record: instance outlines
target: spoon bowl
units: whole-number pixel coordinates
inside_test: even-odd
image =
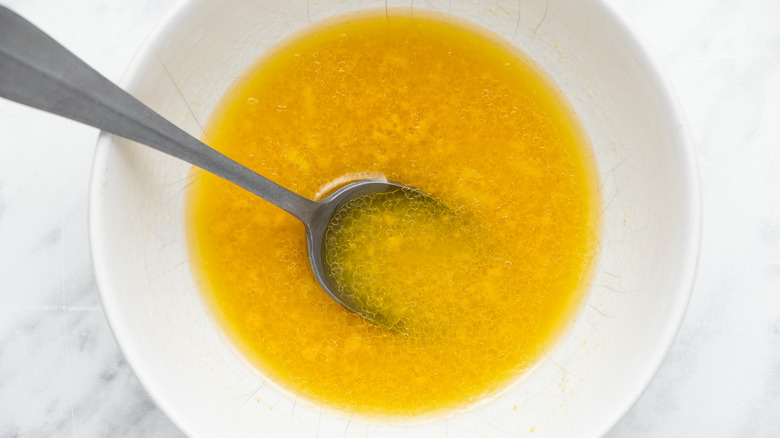
[[[387,318],[382,314],[381,309],[374,309],[370,311],[339,288],[326,260],[326,249],[325,237],[334,216],[347,204],[364,196],[380,193],[389,193],[401,190],[413,190],[422,193],[418,190],[395,181],[379,179],[367,179],[353,182],[338,189],[320,201],[321,205],[306,223],[306,231],[308,254],[312,270],[318,282],[330,297],[347,309],[384,328],[391,328],[394,322],[391,318]]]

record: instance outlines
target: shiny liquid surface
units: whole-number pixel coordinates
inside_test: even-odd
[[[189,197],[191,250],[205,300],[229,338],[253,365],[286,389],[338,409],[367,415],[416,416],[469,405],[507,386],[540,359],[575,314],[595,252],[597,237],[597,187],[588,145],[573,113],[548,79],[518,53],[478,30],[416,14],[414,18],[381,14],[330,23],[285,42],[239,79],[210,122],[204,140],[229,156],[306,197],[321,197],[340,184],[360,178],[383,176],[423,190],[445,205],[411,210],[407,199],[376,199],[376,205],[345,212],[331,236],[330,261],[339,265],[343,282],[396,309],[401,330],[384,330],[341,308],[320,289],[309,268],[303,224],[276,207],[216,177],[200,172]]]

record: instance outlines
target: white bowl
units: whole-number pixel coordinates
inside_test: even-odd
[[[665,82],[640,45],[609,9],[597,0],[547,0],[502,1],[431,0],[413,5],[464,19],[491,30],[523,50],[559,85],[582,120],[591,141],[601,180],[603,230],[599,264],[583,308],[551,353],[534,370],[505,392],[471,410],[419,423],[393,424],[337,414],[286,392],[248,365],[222,335],[204,308],[191,272],[184,230],[184,195],[191,166],[140,145],[105,134],[99,139],[91,185],[90,232],[94,267],[105,311],[119,344],[136,375],[161,409],[189,436],[403,436],[408,437],[496,435],[547,437],[598,436],[607,432],[640,395],[656,371],[673,340],[684,313],[694,277],[700,234],[700,202],[693,154],[682,117]],[[233,80],[269,48],[288,35],[323,18],[345,15],[356,9],[385,8],[385,0],[293,0],[282,3],[271,0],[194,0],[181,7],[143,48],[127,72],[122,87],[195,136]],[[409,8],[409,1],[388,6]]]

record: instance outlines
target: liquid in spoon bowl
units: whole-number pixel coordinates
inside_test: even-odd
[[[470,223],[443,203],[419,190],[403,187],[390,191],[373,193],[356,198],[345,204],[333,216],[325,235],[325,261],[334,284],[347,306],[380,326],[408,335],[437,331],[436,327],[463,303],[463,295],[480,270],[494,262],[494,255],[476,225]]]

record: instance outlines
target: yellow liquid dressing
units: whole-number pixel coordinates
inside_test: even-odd
[[[332,22],[286,41],[238,80],[208,125],[205,140],[229,156],[303,196],[317,199],[345,182],[379,175],[416,187],[438,201],[423,202],[412,193],[373,195],[344,210],[328,233],[328,259],[339,281],[368,309],[383,309],[395,325],[390,330],[372,324],[336,304],[319,286],[310,270],[303,225],[279,208],[203,171],[189,198],[191,250],[206,302],[231,340],[252,364],[287,390],[332,407],[357,414],[404,417],[435,413],[468,405],[505,388],[536,363],[575,315],[595,252],[598,202],[595,174],[586,139],[574,115],[551,81],[515,50],[491,36],[464,25],[422,16],[383,15],[360,15],[343,22]]]

